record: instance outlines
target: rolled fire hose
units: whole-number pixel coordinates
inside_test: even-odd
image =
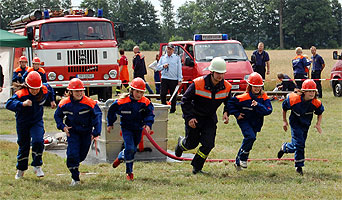
[[[163,149],[156,143],[152,137],[146,130],[147,129],[143,129],[143,132],[155,148],[164,155],[176,160],[185,161],[190,161],[194,160],[192,158],[188,158],[178,157],[174,155],[169,153]],[[294,158],[280,158],[282,159],[274,158],[263,158],[261,159],[248,159],[249,163],[251,161],[294,161]],[[206,159],[206,162],[235,162],[235,159]],[[327,159],[323,159],[309,158],[305,158],[305,161],[321,161],[326,162],[329,160]]]

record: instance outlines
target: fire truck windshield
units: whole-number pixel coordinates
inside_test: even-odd
[[[248,58],[241,44],[235,43],[207,43],[205,44],[196,44],[194,48],[195,50],[195,58],[197,62],[208,62],[212,60],[213,58],[217,57],[221,57],[227,61],[244,61],[248,60]]]
[[[112,24],[108,22],[90,21],[84,21],[80,22],[69,22],[47,23],[42,25],[40,37],[40,41],[65,41],[86,40],[114,40],[114,35],[113,31]]]

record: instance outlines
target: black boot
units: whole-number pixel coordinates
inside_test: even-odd
[[[303,176],[303,171],[302,167],[296,167],[296,172]]]
[[[277,155],[278,159],[282,158],[283,154],[284,156],[285,150],[284,152],[285,148],[285,144],[287,143],[283,143],[282,146]]]
[[[175,154],[177,157],[181,157],[183,152],[183,148],[181,146],[181,142],[183,139],[183,137],[181,136],[179,136],[177,144],[175,148]]]

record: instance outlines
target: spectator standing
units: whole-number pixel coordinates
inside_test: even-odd
[[[123,86],[127,89],[129,86],[128,84],[129,80],[128,65],[128,60],[126,56],[124,54],[124,50],[122,49],[119,50],[121,57],[119,61],[119,78],[121,81]],[[119,93],[120,95],[122,86],[120,85],[121,86],[117,86],[116,92],[117,92],[118,95]]]
[[[148,66],[150,69],[154,70],[154,80],[155,82],[156,94],[160,94],[160,83],[161,79],[160,77],[161,75],[160,70],[159,72],[156,68],[158,64],[159,58],[159,54],[156,54],[156,60]]]
[[[325,66],[324,60],[323,59],[320,55],[316,53],[316,47],[314,46],[313,45],[310,49],[313,56],[311,57],[312,59],[313,65],[311,73],[311,78],[314,79],[321,79],[321,74]],[[314,80],[317,86],[318,93],[318,97],[321,98],[322,98],[322,91],[321,80]]]
[[[148,84],[145,80],[144,76],[148,73],[147,72],[144,58],[146,58],[140,52],[139,46],[135,46],[133,49],[134,54],[133,59],[133,68],[134,72],[133,74],[134,78],[140,77],[141,78],[145,81],[146,87],[146,88],[150,94],[153,94],[153,92],[149,85]]]
[[[167,48],[167,53],[161,57],[159,61],[156,69],[161,72],[161,89],[160,93],[162,105],[163,104],[167,105],[166,100],[166,96],[169,90],[171,95],[173,94],[175,89],[177,85],[181,85],[182,81],[182,66],[180,57],[178,55],[174,54],[174,45],[168,43]],[[171,104],[171,106],[170,113],[174,113],[176,110],[176,105],[177,95],[172,99]]]
[[[302,49],[301,47],[297,47],[295,50],[296,54],[296,57],[292,59],[292,64],[293,68],[294,76],[295,79],[299,79],[301,80],[296,80],[296,83],[299,88],[301,88],[303,81],[303,79],[307,79],[307,76],[306,67],[310,65],[312,63],[302,55]]]
[[[264,52],[264,43],[260,42],[259,41],[258,48],[258,49],[254,51],[251,57],[251,61],[253,64],[253,68],[254,72],[258,72],[262,77],[264,80],[265,78],[265,72],[268,76],[270,74],[270,70],[269,55],[265,50]],[[267,72],[265,68],[265,66],[267,68]]]

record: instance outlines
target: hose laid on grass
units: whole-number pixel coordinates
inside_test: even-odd
[[[143,134],[146,135],[146,136],[154,147],[160,152],[166,156],[167,156],[173,159],[181,161],[192,161],[192,158],[188,158],[178,157],[174,155],[169,153],[163,149],[157,144],[149,133],[144,129],[143,130]],[[251,161],[294,161],[294,159],[292,158],[284,158],[280,159],[276,158],[265,158],[261,159],[248,159],[249,163]],[[235,159],[207,159],[206,162],[235,162]],[[329,160],[327,159],[322,159],[310,158],[306,158],[305,161],[321,161],[326,162]]]

